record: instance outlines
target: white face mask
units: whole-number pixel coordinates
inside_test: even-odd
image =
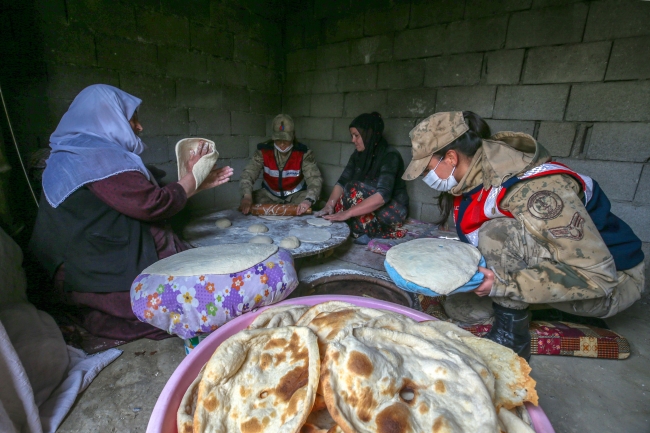
[[[435,170],[438,166],[442,160],[441,158],[438,163],[433,170],[430,170],[428,174],[422,179],[429,187],[438,191],[445,192],[449,191],[459,183],[456,180],[453,176],[456,167],[453,168],[451,173],[447,179],[441,179],[435,172]]]
[[[293,146],[293,144],[289,146],[285,149],[283,150],[274,143],[275,148],[280,152],[283,153],[285,153],[291,150]]]

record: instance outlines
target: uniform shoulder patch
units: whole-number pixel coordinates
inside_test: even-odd
[[[545,220],[550,220],[559,216],[563,209],[564,204],[560,196],[551,191],[544,190],[535,193],[530,197],[527,204],[529,212],[531,213],[534,218]]]
[[[585,220],[577,211],[570,222],[569,225],[565,226],[557,227],[549,229],[550,234],[555,238],[567,238],[573,240],[582,240],[584,233],[584,224]]]

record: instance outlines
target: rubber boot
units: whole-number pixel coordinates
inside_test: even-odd
[[[494,321],[491,330],[483,337],[488,339],[511,349],[528,362],[531,355],[530,333],[529,328],[531,315],[528,308],[521,310],[506,308],[493,302],[494,314]]]

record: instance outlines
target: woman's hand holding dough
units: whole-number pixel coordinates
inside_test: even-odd
[[[493,284],[495,279],[494,272],[486,268],[479,266],[477,270],[484,275],[484,280],[474,291],[479,297],[487,296],[491,293]]]
[[[243,196],[241,200],[239,209],[243,214],[247,215],[250,211],[252,204],[252,198],[249,196]]]
[[[192,150],[190,152],[190,157],[186,163],[186,169],[187,173],[191,173],[194,166],[200,159],[201,157],[210,153],[210,148],[209,144],[204,141],[200,141],[196,151]]]
[[[322,217],[325,219],[333,222],[344,221],[348,220],[350,218],[349,211],[345,210],[347,211],[343,211],[329,215]]]
[[[330,215],[334,213],[334,207],[331,205],[327,204],[323,209],[319,211],[314,213],[315,218],[316,217],[320,217],[326,215]]]

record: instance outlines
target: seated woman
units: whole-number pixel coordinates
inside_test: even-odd
[[[43,175],[43,194],[30,246],[33,255],[55,281],[55,287],[64,303],[78,307],[81,324],[88,332],[96,336],[125,341],[147,336],[161,336],[162,332],[148,324],[138,321],[131,309],[129,290],[134,279],[144,268],[159,260],[188,248],[172,231],[168,220],[185,206],[187,199],[199,191],[215,187],[228,181],[234,171],[229,167],[213,170],[205,181],[197,187],[191,167],[210,150],[205,142],[187,163],[187,176],[163,187],[159,186],[138,155],[146,148],[138,136],[143,129],[138,120],[137,111],[141,100],[112,86],[92,85],[79,92],[50,138],[51,155]]]
[[[493,317],[493,327],[486,337],[514,350],[527,359],[530,355],[529,304],[547,304],[559,310],[582,316],[606,318],[626,309],[639,299],[644,286],[644,256],[639,239],[627,224],[611,213],[609,201],[596,181],[552,160],[548,150],[525,133],[501,132],[490,137],[489,127],[483,119],[471,112],[434,113],[411,131],[413,158],[404,175],[404,179],[413,180],[424,174],[424,182],[432,188],[445,194],[440,195],[441,222],[446,221],[453,209],[456,229],[461,240],[478,247],[486,260],[487,268],[478,267],[485,280],[472,292],[447,297],[443,307],[454,320],[466,323],[488,323]]]
[[[343,172],[337,182],[324,208],[315,214],[331,221],[348,221],[356,243],[366,244],[373,238],[392,238],[403,237],[405,233],[398,229],[407,217],[409,200],[405,183],[401,177],[404,171],[404,163],[400,153],[389,145],[383,137],[384,122],[378,112],[360,114],[349,126],[352,140],[356,150],[351,156]]]
[[[253,203],[258,204],[298,204],[298,215],[302,214],[310,208],[320,196],[322,185],[322,178],[313,154],[304,144],[299,143],[296,139],[293,119],[289,115],[281,114],[274,118],[272,125],[272,136],[270,141],[258,144],[253,158],[241,174],[240,185],[242,197],[240,207],[241,213],[248,214]],[[253,185],[263,171],[263,188],[253,191]]]

